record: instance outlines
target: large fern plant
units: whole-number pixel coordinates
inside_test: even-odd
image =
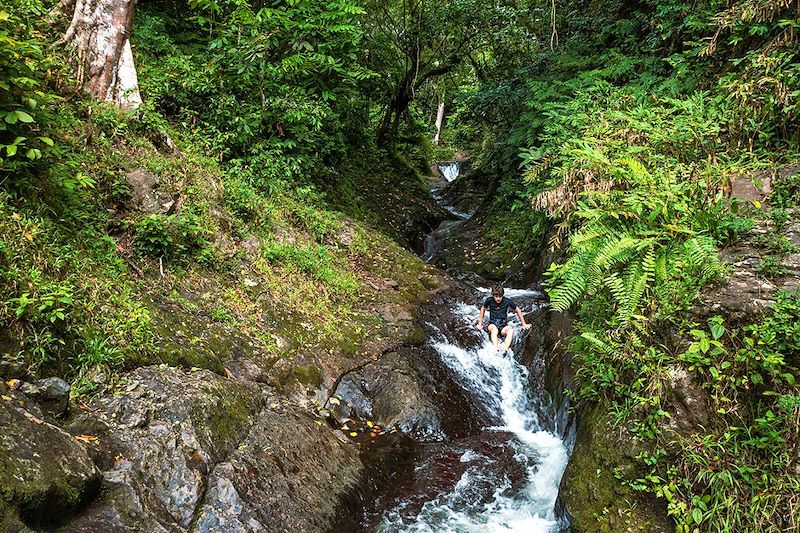
[[[678,175],[660,172],[652,175],[638,160],[627,157],[617,160],[603,159],[603,175],[610,176],[615,186],[583,190],[571,215],[568,258],[563,264],[550,266],[547,283],[552,309],[563,312],[583,298],[602,294],[608,298],[615,324],[624,328],[634,320],[649,317],[660,303],[669,302],[690,277],[694,278],[689,285],[698,286],[723,273],[723,267],[718,257],[716,243],[707,230],[708,213],[698,214],[720,204],[720,198],[708,200],[706,189],[690,179],[678,179]]]

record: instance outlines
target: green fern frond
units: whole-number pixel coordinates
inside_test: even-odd
[[[592,333],[588,332],[585,332],[580,335],[580,337],[589,343],[593,347],[599,351],[607,355],[612,356],[614,355],[616,351],[612,345],[608,342],[599,338]]]

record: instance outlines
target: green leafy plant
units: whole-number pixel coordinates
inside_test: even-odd
[[[189,213],[182,214],[164,215],[152,214],[143,218],[136,226],[136,246],[141,254],[152,257],[168,257],[172,258],[183,257],[200,249],[205,242],[203,229],[199,224],[199,217]]]
[[[27,162],[33,162],[42,158],[43,152],[54,146],[53,140],[42,132],[41,107],[55,100],[55,95],[44,91],[42,70],[48,68],[48,57],[26,18],[45,16],[46,10],[37,2],[15,2],[13,8],[0,7],[0,170],[21,170]]]

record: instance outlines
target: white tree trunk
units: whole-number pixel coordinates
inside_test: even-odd
[[[440,141],[440,136],[443,122],[445,106],[444,102],[440,102],[438,107],[437,116],[435,126],[436,124],[436,133],[433,141],[435,145],[438,145]]]
[[[130,41],[126,38],[123,50],[116,73],[116,77],[115,81],[109,89],[109,93],[105,96],[107,100],[115,102],[122,107],[129,109],[134,109],[139,107],[143,103],[141,97],[138,84],[138,78],[133,57]]]
[[[78,80],[83,90],[102,100],[111,101],[124,108],[131,109],[138,107],[142,101],[139,93],[138,82],[129,39],[136,0],[62,0],[61,6],[65,13],[69,14],[69,9],[73,7],[71,22],[63,38],[64,42],[73,49],[75,55],[74,59]]]

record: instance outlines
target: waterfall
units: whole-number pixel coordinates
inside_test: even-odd
[[[385,514],[378,532],[450,532],[454,533],[491,532],[557,533],[566,525],[558,521],[554,510],[560,480],[567,463],[568,455],[564,442],[558,436],[542,427],[536,411],[542,412],[539,399],[531,393],[528,370],[516,360],[512,352],[501,353],[494,349],[487,338],[478,348],[467,349],[440,333],[432,343],[442,362],[454,372],[463,387],[491,413],[494,425],[484,428],[484,434],[498,432],[508,436],[504,445],[510,448],[516,462],[524,475],[514,480],[500,470],[493,457],[487,457],[471,440],[459,460],[469,465],[453,488],[424,503],[418,511],[409,516],[405,509],[409,502],[402,502]],[[457,303],[451,307],[456,320],[464,327],[470,327],[476,318],[477,310],[475,304]],[[507,291],[508,296],[523,300],[536,296],[535,291]],[[517,340],[523,333],[518,324],[512,323]]]
[[[460,170],[460,162],[456,161],[448,162],[438,163],[438,167],[447,182],[452,182],[459,176]]]

